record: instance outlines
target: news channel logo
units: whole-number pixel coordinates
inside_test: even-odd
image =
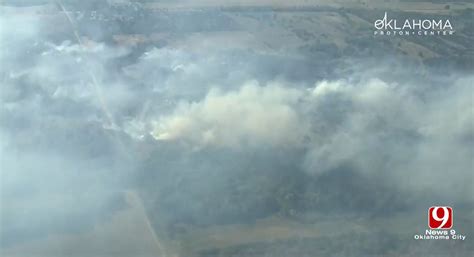
[[[424,234],[419,233],[414,235],[414,240],[455,240],[466,241],[466,235],[460,234],[453,228],[454,224],[454,212],[452,207],[448,206],[431,206],[428,210],[428,218],[427,222],[428,226],[428,229],[426,229]]]

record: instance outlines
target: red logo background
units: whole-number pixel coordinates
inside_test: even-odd
[[[430,207],[428,212],[429,226],[432,229],[448,229],[452,228],[453,224],[453,211],[451,207],[445,206],[433,206],[431,207]]]

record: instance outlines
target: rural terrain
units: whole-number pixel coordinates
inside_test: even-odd
[[[0,99],[1,103],[0,162],[0,257],[82,257],[131,256],[135,257],[346,256],[472,256],[474,201],[472,197],[474,139],[472,129],[472,77],[474,54],[474,5],[471,1],[337,0],[280,0],[76,1],[70,0],[54,1],[0,0]],[[456,32],[450,36],[375,35],[374,21],[383,18],[386,12],[392,19],[450,19]],[[414,234],[425,234],[427,209],[434,204],[449,204],[455,207],[455,230],[469,237],[464,241],[413,240]]]

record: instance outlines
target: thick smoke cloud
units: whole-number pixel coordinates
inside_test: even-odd
[[[397,182],[403,188],[428,190],[449,173],[451,179],[445,182],[454,190],[449,193],[469,200],[470,191],[468,183],[465,179],[469,176],[472,165],[472,119],[468,118],[473,113],[471,86],[472,77],[467,76],[453,80],[452,84],[419,93],[418,91],[423,82],[417,84],[389,83],[376,79],[353,84],[341,82],[325,83],[318,84],[313,92],[316,99],[314,123],[319,124],[316,135],[325,135],[315,139],[315,146],[309,153],[306,164],[310,171],[319,172],[332,169],[348,162],[363,173],[367,172],[372,177],[382,172],[387,178]],[[323,115],[330,105],[333,115],[329,120]],[[456,151],[456,156],[451,155]]]
[[[212,88],[204,99],[193,102],[181,102],[170,114],[162,116],[157,120],[151,133],[155,139],[183,143],[195,148],[210,147],[244,148],[249,147],[306,149],[306,157],[302,165],[307,172],[317,175],[348,165],[370,176],[385,176],[389,179],[395,179],[401,186],[411,190],[418,189],[428,190],[449,171],[452,178],[448,183],[455,189],[452,194],[462,198],[469,196],[469,175],[472,165],[472,111],[471,76],[454,79],[451,85],[446,85],[420,93],[419,88],[427,85],[398,82],[386,82],[378,78],[366,79],[356,82],[351,79],[318,82],[312,88],[296,88],[290,84],[260,85],[256,82],[245,84],[236,91],[220,92]],[[405,177],[410,177],[410,181],[404,182]],[[457,156],[451,156],[454,150]]]
[[[299,91],[274,85],[260,87],[257,82],[249,82],[241,87],[237,92],[220,93],[217,89],[211,90],[201,102],[187,104],[183,103],[169,116],[160,118],[152,134],[156,140],[178,140],[182,139],[198,146],[211,145],[229,147],[237,147],[270,145],[276,147],[294,147],[302,144],[308,128],[300,114],[295,111],[293,106],[297,103],[301,95]]]

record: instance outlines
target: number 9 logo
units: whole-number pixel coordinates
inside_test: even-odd
[[[428,211],[429,219],[429,227],[432,229],[448,229],[452,228],[453,224],[453,212],[451,207],[443,206],[434,206],[429,208],[429,213]]]

